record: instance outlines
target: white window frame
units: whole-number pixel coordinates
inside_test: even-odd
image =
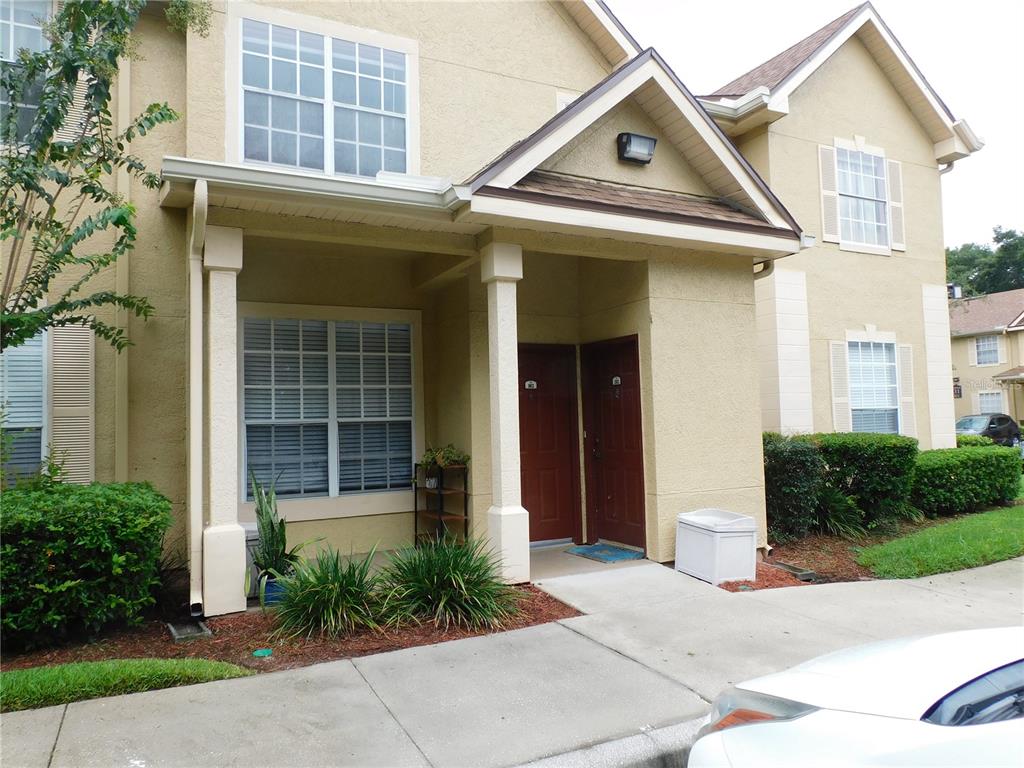
[[[254,503],[247,500],[246,453],[244,399],[244,318],[298,319],[343,322],[405,323],[411,326],[412,378],[412,461],[416,462],[425,450],[423,372],[422,315],[421,310],[407,310],[246,302],[239,302],[237,339],[238,359],[237,387],[238,409],[238,448],[239,514],[242,521],[255,521]],[[279,511],[284,519],[300,521],[412,512],[412,492],[411,488],[385,489],[309,497],[291,497],[278,500]],[[337,432],[328,430],[328,469],[338,461]]]
[[[229,2],[227,6],[225,69],[226,110],[225,115],[225,156],[228,162],[260,167],[269,167],[299,174],[346,178],[376,183],[372,177],[333,173],[333,121],[332,74],[330,47],[325,45],[325,77],[324,170],[319,170],[244,159],[243,87],[241,74],[242,60],[242,19],[248,19],[321,35],[327,40],[333,37],[405,53],[406,59],[406,175],[419,176],[421,159],[420,146],[419,60],[418,41],[325,19],[249,3]]]
[[[895,334],[888,332],[880,332],[870,326],[864,331],[848,331],[846,335],[847,359],[847,384],[850,394],[850,432],[856,431],[853,427],[853,414],[858,409],[854,407],[853,402],[852,364],[849,359],[849,344],[854,343],[875,343],[888,345],[893,347],[895,373],[896,405],[891,408],[896,414],[896,430],[893,434],[903,434],[904,425],[901,412],[902,394],[899,363],[899,347]]]
[[[12,47],[10,54],[13,57],[17,50],[13,48],[13,35],[15,26],[30,26],[36,29],[35,25],[29,25],[22,23],[15,23],[12,16],[10,23],[10,43]],[[46,3],[48,7],[46,22],[52,20],[58,11],[57,0]],[[33,107],[38,109],[38,105],[27,104],[24,102],[18,102],[15,106],[22,107]],[[6,58],[0,57],[0,60],[11,62],[16,60],[13,58]],[[46,43],[44,34],[44,44]]]
[[[833,161],[835,165],[836,200],[839,243],[840,250],[888,256],[892,255],[892,226],[890,206],[890,181],[888,177],[888,163],[884,149],[866,144],[863,136],[856,136],[853,141],[839,137],[834,137],[834,146]],[[861,198],[857,196],[844,195],[840,190],[839,149],[854,152],[859,152],[881,158],[885,183],[885,199],[881,201],[874,198]],[[887,243],[883,245],[845,240],[842,235],[842,197],[853,197],[857,199],[867,199],[884,203],[886,222]]]
[[[1007,404],[1005,395],[1003,389],[990,389],[988,390],[979,390],[977,393],[977,412],[980,414],[1007,414],[1006,408]],[[987,411],[982,408],[981,397],[985,395],[998,395],[1000,399],[999,409],[995,411]]]
[[[986,367],[995,366],[1000,364],[1000,338],[998,334],[988,334],[974,337],[973,341],[975,346],[975,359],[977,367]],[[980,344],[984,340],[992,340],[994,343],[995,361],[982,363],[980,353],[981,353]]]
[[[51,354],[49,333],[44,330],[42,334],[42,357],[41,372],[43,385],[42,398],[42,412],[40,428],[40,465],[47,460],[50,441],[52,414],[52,402],[50,368],[50,360]],[[0,392],[0,410],[4,407],[6,401]],[[23,427],[12,427],[17,430]]]

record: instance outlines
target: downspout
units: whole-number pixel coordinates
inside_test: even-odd
[[[188,213],[188,304],[187,311],[188,345],[187,369],[188,373],[187,405],[187,527],[189,578],[189,604],[191,616],[203,615],[202,540],[204,518],[203,433],[203,251],[205,242],[208,204],[208,187],[205,179],[198,179],[195,183],[192,208]]]
[[[955,161],[951,161],[945,165],[945,167],[939,169],[939,175],[943,175],[947,173],[953,169]]]
[[[754,272],[754,279],[759,280],[769,276],[772,274],[775,268],[775,260],[767,260],[759,263],[761,269]]]

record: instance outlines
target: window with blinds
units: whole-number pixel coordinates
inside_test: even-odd
[[[249,318],[244,321],[243,372],[246,466],[263,486],[273,483],[278,496],[324,496],[406,488],[411,484],[413,399],[411,325],[400,323],[343,322],[334,321]]]
[[[8,63],[17,61],[18,51],[25,49],[32,53],[38,53],[49,47],[42,29],[52,13],[53,5],[52,0],[0,0],[0,60]],[[35,118],[41,94],[42,82],[25,83],[23,92],[12,94],[0,88],[0,124],[6,122],[10,109],[16,110],[16,135],[21,139],[27,135]]]
[[[0,355],[0,421],[5,438],[9,443],[2,469],[4,476],[9,479],[31,475],[40,469],[44,448],[44,421],[46,416],[45,365],[45,347],[43,335],[39,335],[17,347],[9,348]]]
[[[899,432],[899,400],[895,344],[876,342],[848,342],[848,358],[852,428],[856,432],[875,432],[895,434]]]

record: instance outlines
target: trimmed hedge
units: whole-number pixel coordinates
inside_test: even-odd
[[[780,544],[805,537],[818,527],[818,500],[823,476],[824,464],[816,446],[806,439],[795,439],[771,432],[763,434],[763,441],[767,526],[770,540]]]
[[[817,446],[825,466],[824,475],[825,485],[833,491],[848,497],[861,512],[863,528],[871,528],[909,513],[915,461],[918,450],[917,439],[898,435],[870,433],[819,433],[809,437]]]
[[[962,434],[956,436],[956,444],[958,448],[965,447],[978,447],[991,446],[995,445],[994,441],[990,438],[984,435],[966,434]]]
[[[2,582],[0,633],[4,642],[20,648],[48,644],[67,638],[91,634],[110,624],[138,622],[144,609],[153,603],[152,593],[158,577],[162,538],[171,521],[171,503],[148,484],[93,484],[85,486],[51,483],[37,487],[17,488],[3,492],[0,522],[0,578]]]
[[[922,452],[917,456],[912,497],[913,504],[923,512],[931,514],[956,514],[975,511],[981,506],[1007,502],[1017,496],[1021,473],[1021,455],[1018,449],[990,446],[934,450]]]

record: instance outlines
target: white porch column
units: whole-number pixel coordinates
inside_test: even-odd
[[[523,277],[521,245],[506,243],[490,243],[481,250],[481,272],[483,282],[487,284],[491,447],[492,469],[492,504],[488,511],[488,532],[491,544],[501,557],[503,579],[509,583],[529,582],[529,515],[521,505],[520,451],[518,393],[517,281]]]
[[[245,534],[238,522],[239,490],[237,356],[237,314],[236,277],[242,266],[242,229],[209,226],[207,230],[203,264],[207,273],[206,374],[206,444],[207,524],[203,531],[203,581],[204,613],[209,616],[245,610]]]

